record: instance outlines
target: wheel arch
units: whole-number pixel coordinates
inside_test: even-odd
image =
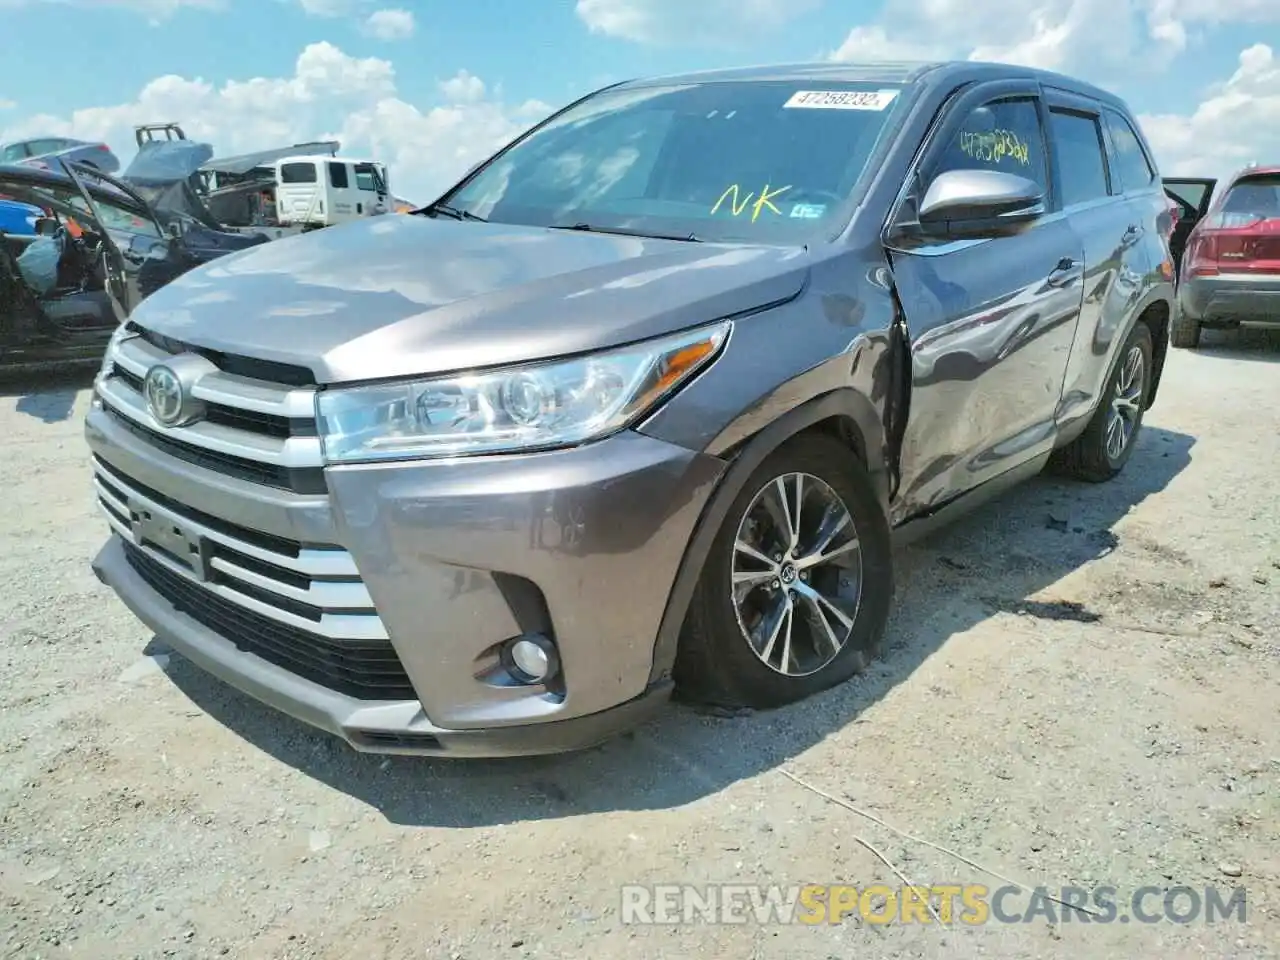
[[[753,473],[765,459],[795,437],[815,432],[837,437],[849,446],[851,465],[855,463],[869,474],[887,524],[888,520],[888,475],[884,424],[871,399],[851,388],[841,388],[822,394],[790,410],[722,454],[730,463],[704,506],[679,565],[656,636],[649,683],[661,681],[672,675],[681,632],[691,599],[713,543],[733,503]]]
[[[1138,316],[1136,322],[1145,324],[1151,331],[1153,343],[1153,370],[1145,405],[1148,410],[1152,407],[1160,384],[1169,346],[1169,329],[1174,308],[1172,303],[1164,297],[1159,297],[1146,304]]]

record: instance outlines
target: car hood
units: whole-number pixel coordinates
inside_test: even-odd
[[[230,255],[192,271],[148,298],[134,314],[134,321],[162,335],[200,347],[308,367],[320,383],[443,372],[556,357],[618,345],[734,315],[794,297],[804,286],[809,258],[805,249],[684,242],[400,215],[376,217],[275,242]]]

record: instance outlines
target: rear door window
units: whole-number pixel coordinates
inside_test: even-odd
[[[1107,121],[1114,149],[1112,175],[1118,181],[1117,188],[1127,192],[1145,189],[1154,183],[1157,176],[1152,164],[1143,149],[1140,138],[1130,123],[1118,112],[1107,110]]]
[[[1109,196],[1109,178],[1099,122],[1096,116],[1057,108],[1050,110],[1050,127],[1054,139],[1058,162],[1057,167],[1062,190],[1062,201],[1064,208]]]
[[[345,163],[331,162],[327,164],[331,186],[336,189],[347,189],[349,186],[348,169]]]
[[[17,163],[27,158],[28,155],[26,145],[21,143],[6,146],[0,154],[0,162],[7,163]]]
[[[1044,151],[1044,140],[1036,101],[1031,98],[1013,98],[993,101],[973,109],[960,125],[932,172],[932,176],[956,170],[998,170],[1018,175],[1035,182],[1048,194],[1048,167]]]
[[[316,183],[317,179],[315,164],[311,162],[295,162],[282,164],[280,168],[280,179],[282,183],[289,184]]]

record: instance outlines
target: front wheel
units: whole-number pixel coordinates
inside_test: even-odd
[[[1051,465],[1065,475],[1090,482],[1102,482],[1117,476],[1129,459],[1141,428],[1151,380],[1153,344],[1150,328],[1144,323],[1138,322],[1123,345],[1115,368],[1106,382],[1098,408],[1084,432],[1069,445],[1055,452]]]
[[[675,665],[676,685],[685,697],[728,707],[772,708],[793,702],[841,683],[860,672],[877,652],[889,612],[893,587],[888,526],[869,478],[848,447],[831,437],[807,434],[786,443],[758,467],[735,500],[715,540],[691,602]]]

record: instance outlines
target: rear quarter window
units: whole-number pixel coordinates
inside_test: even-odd
[[[280,168],[280,179],[282,183],[291,184],[313,183],[317,182],[316,164],[307,162],[285,163]]]
[[[1140,138],[1131,124],[1120,114],[1114,111],[1107,111],[1107,118],[1114,150],[1113,176],[1119,180],[1118,186],[1125,191],[1139,190],[1150,186],[1158,176],[1142,146]]]

